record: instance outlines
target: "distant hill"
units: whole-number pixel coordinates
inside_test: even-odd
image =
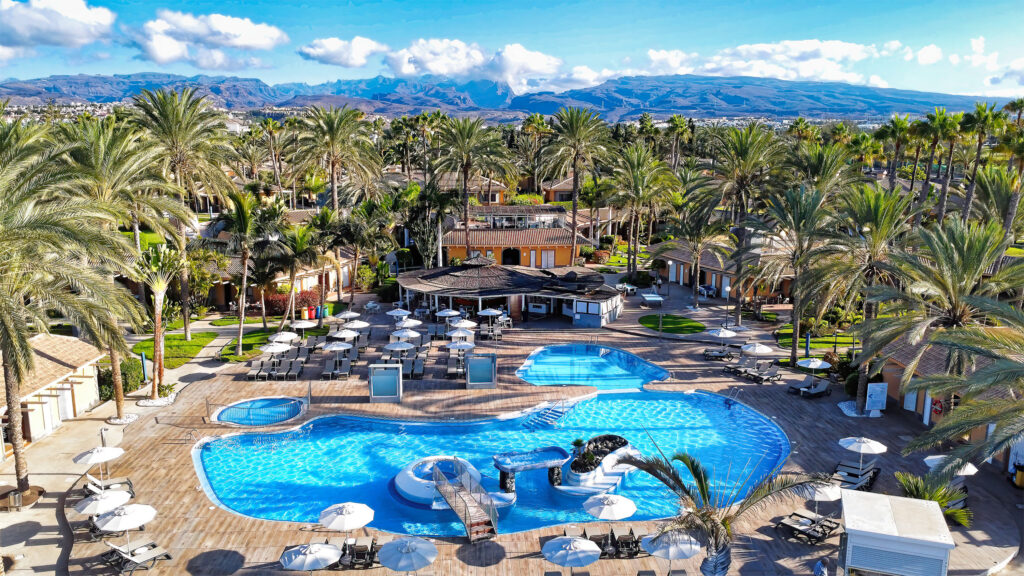
[[[0,80],[0,99],[10,99],[13,104],[43,104],[51,98],[61,102],[122,102],[146,89],[194,87],[227,109],[249,109],[270,106],[340,105],[347,104],[368,112],[391,116],[438,109],[457,115],[477,114],[496,121],[512,120],[532,112],[551,114],[563,106],[584,106],[599,110],[608,121],[631,120],[646,111],[659,118],[676,113],[696,117],[760,116],[778,118],[802,115],[807,117],[880,118],[895,112],[921,114],[938,105],[957,111],[973,107],[975,97],[871,87],[839,83],[795,81],[748,77],[672,76],[639,76],[611,79],[597,86],[559,93],[545,92],[515,95],[506,83],[484,80],[461,81],[442,77],[411,79],[384,77],[337,81],[314,85],[299,83],[269,85],[259,79],[228,76],[185,76],[157,73],[143,73],[126,75],[87,75],[57,76],[28,80]]]

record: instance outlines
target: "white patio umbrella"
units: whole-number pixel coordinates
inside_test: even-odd
[[[449,350],[465,351],[475,348],[475,344],[467,341],[454,341],[456,342],[451,342],[446,345]]]
[[[277,343],[278,342],[285,343],[293,341],[299,337],[295,332],[287,331],[283,331],[274,334],[269,337],[268,341]]]
[[[406,341],[397,341],[388,344],[384,346],[384,350],[395,351],[403,351],[410,350],[416,347],[411,343]]]
[[[336,546],[330,544],[312,543],[286,549],[279,560],[285,570],[314,572],[337,562],[341,557],[341,550]]]
[[[119,457],[124,454],[124,449],[117,447],[99,446],[76,455],[72,461],[77,464],[85,464],[90,465],[106,463]],[[100,467],[101,481],[103,478],[103,466]]]
[[[359,333],[354,330],[343,328],[345,329],[338,330],[329,334],[329,338],[342,339],[353,339],[358,337]]]
[[[283,342],[273,342],[260,347],[261,351],[266,353],[273,354],[285,352],[291,349],[291,345]]]
[[[980,471],[976,466],[969,462],[968,462],[955,473],[956,476],[971,476]],[[930,469],[933,469],[941,463],[945,458],[945,456],[939,455],[932,455],[924,458],[923,461]]]
[[[464,329],[470,329],[475,328],[479,325],[477,323],[466,319],[463,319],[458,321],[451,324],[451,326],[457,329],[461,328]]]
[[[832,366],[829,362],[816,358],[805,358],[797,361],[798,366],[814,370],[818,370],[831,368]]]
[[[436,312],[436,316],[440,318],[446,318],[457,317],[462,314],[458,310],[450,309],[444,309]]]
[[[630,499],[619,495],[606,493],[593,496],[584,501],[583,506],[584,510],[590,515],[600,520],[614,521],[623,519],[633,515],[637,509],[635,503]]]
[[[346,310],[335,315],[335,318],[342,320],[352,320],[356,318],[360,317],[360,314],[356,312],[350,310]]]
[[[800,487],[798,491],[804,498],[815,501],[814,516],[818,516],[818,503],[823,501],[828,502],[839,500],[841,496],[841,489],[839,485],[828,483],[830,484],[811,484]]]
[[[499,310],[491,308],[487,308],[478,312],[478,316],[484,317],[488,318],[489,323],[493,322],[493,319],[503,314],[503,312]]]
[[[362,503],[347,502],[333,505],[320,512],[319,521],[322,526],[329,530],[344,532],[346,542],[350,531],[364,527],[374,519],[374,510]]]
[[[563,536],[554,538],[545,543],[542,548],[542,554],[547,561],[563,567],[571,567],[570,575],[574,568],[587,566],[595,562],[600,558],[601,550],[597,544],[584,538]]]
[[[93,524],[100,530],[106,532],[116,532],[125,531],[126,537],[126,548],[130,550],[130,537],[128,531],[144,525],[154,519],[157,511],[152,506],[137,504],[128,504],[114,509],[98,516]]]
[[[305,329],[313,328],[316,327],[317,323],[309,320],[298,320],[298,321],[291,323],[290,326],[293,329],[298,329],[302,331],[303,338]]]
[[[467,338],[473,336],[473,332],[467,329],[463,328],[457,328],[459,329],[451,330],[445,334],[450,338]]]
[[[427,540],[417,537],[406,537],[384,544],[378,552],[377,556],[380,563],[388,569],[400,572],[414,572],[431,564],[435,559],[438,553],[437,548]]]
[[[726,328],[716,328],[708,331],[708,335],[717,338],[723,339],[720,345],[724,346],[724,339],[736,337],[737,333],[733,331]]]
[[[423,322],[416,319],[406,318],[396,323],[395,326],[400,329],[413,328],[420,326]]]
[[[659,535],[645,536],[641,541],[641,547],[651,555],[669,561],[669,574],[672,574],[672,564],[674,560],[681,560],[690,558],[701,552],[701,545],[695,538],[681,531],[669,531]]]
[[[354,330],[358,330],[367,328],[371,325],[365,321],[359,320],[354,320],[343,325],[344,328]]]
[[[758,356],[770,354],[773,352],[772,348],[763,344],[757,343],[750,344],[747,344],[741,347],[741,351],[745,354],[754,356]]]
[[[410,311],[400,308],[396,308],[385,313],[390,316],[397,317],[401,317],[408,316],[412,313]]]
[[[105,490],[98,494],[94,494],[82,500],[75,504],[74,510],[80,514],[93,516],[103,514],[119,507],[123,505],[131,499],[131,493],[121,490]]]
[[[402,329],[392,332],[392,336],[402,339],[407,339],[419,337],[421,334],[417,331],[405,328],[407,329]]]
[[[863,437],[849,437],[842,439],[838,442],[840,446],[846,449],[860,454],[860,467],[863,467],[863,454],[879,454],[887,452],[887,447],[883,444],[877,441]]]
[[[350,343],[346,342],[335,341],[326,343],[323,347],[323,351],[328,352],[338,352],[351,349],[354,346]],[[337,360],[337,353],[336,358]]]

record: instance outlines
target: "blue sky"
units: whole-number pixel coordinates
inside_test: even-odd
[[[220,1],[0,0],[0,78],[27,78],[56,74],[162,71],[172,73],[253,76],[269,82],[316,82],[383,75],[414,77],[426,74],[504,80],[517,92],[585,87],[621,75],[681,73],[766,76],[786,79],[827,80],[900,88],[989,95],[1024,94],[1024,43],[1018,40],[1021,3],[999,0],[984,4],[945,0],[780,2],[772,1],[667,2],[535,1],[468,2],[427,0],[346,2]]]

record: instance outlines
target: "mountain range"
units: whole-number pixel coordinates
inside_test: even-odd
[[[583,106],[598,110],[607,121],[632,120],[646,111],[659,119],[675,113],[693,117],[791,117],[872,119],[899,113],[920,114],[940,105],[954,111],[972,108],[977,97],[873,87],[833,82],[790,81],[767,78],[682,75],[619,77],[595,86],[562,92],[539,92],[516,95],[506,83],[489,80],[462,80],[432,76],[410,79],[379,76],[367,79],[341,80],[313,85],[301,83],[268,84],[259,79],[228,76],[186,76],[158,73],[139,73],[126,75],[66,75],[26,80],[10,79],[0,81],[0,100],[9,99],[12,104],[39,105],[52,99],[59,103],[114,103],[126,101],[143,90],[195,88],[219,106],[233,110],[246,110],[271,106],[348,105],[368,113],[394,116],[438,109],[454,115],[478,115],[494,121],[512,121],[534,111],[549,115],[563,106]]]

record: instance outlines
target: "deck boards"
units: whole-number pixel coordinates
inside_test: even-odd
[[[137,489],[136,502],[156,506],[159,515],[139,537],[154,540],[173,554],[174,560],[159,564],[152,575],[284,574],[276,562],[285,547],[339,537],[308,524],[267,521],[240,516],[212,505],[202,490],[191,461],[192,435],[203,437],[236,433],[240,429],[210,422],[206,411],[241,400],[264,395],[305,396],[310,388],[315,402],[301,419],[267,429],[287,429],[320,415],[343,413],[394,419],[467,419],[488,417],[594,391],[588,387],[537,387],[518,381],[513,372],[537,345],[584,340],[597,334],[605,342],[656,362],[673,372],[671,381],[650,387],[667,390],[701,389],[729,394],[739,389],[738,399],[774,419],[790,437],[793,452],[784,469],[794,471],[830,471],[838,459],[847,455],[834,444],[840,437],[863,434],[885,441],[891,450],[879,458],[884,471],[874,491],[898,494],[893,470],[926,471],[919,454],[904,458],[899,453],[906,441],[924,428],[906,415],[895,413],[871,422],[844,417],[835,406],[837,396],[808,401],[785,393],[786,382],[759,387],[724,374],[720,365],[699,359],[700,345],[599,331],[506,331],[503,342],[483,342],[477,350],[499,354],[499,387],[492,390],[465,390],[458,381],[443,379],[445,363],[437,349],[429,356],[425,379],[407,381],[403,404],[370,404],[367,399],[366,364],[377,356],[372,350],[362,355],[351,379],[333,382],[318,381],[322,359],[314,357],[298,382],[246,382],[244,365],[233,366],[185,387],[172,407],[127,427],[122,445],[127,455],[111,464],[111,475],[131,477]],[[960,576],[979,574],[1015,549],[1017,529],[1004,503],[1021,496],[994,474],[986,472],[967,480],[977,521],[975,529],[953,531],[958,543],[972,542],[954,550],[950,573]],[[495,540],[471,545],[463,538],[433,539],[441,551],[432,569],[434,574],[509,575],[559,573],[558,567],[544,561],[539,552],[544,541],[563,532],[560,526],[520,533],[499,535]],[[809,573],[818,557],[835,555],[838,537],[816,547],[780,539],[771,527],[772,520],[806,504],[795,499],[761,510],[744,522],[734,552],[733,573],[749,576]],[[667,562],[649,557],[630,560],[602,560],[583,570],[594,576],[619,576],[645,570],[667,571]],[[97,563],[102,543],[76,543],[71,552],[70,574],[102,574]],[[700,557],[673,565],[696,574]],[[626,522],[645,532],[656,530],[656,522]],[[832,504],[823,504],[822,512],[833,512]],[[358,535],[373,535],[374,530],[364,529]],[[79,518],[69,509],[69,520]],[[378,567],[371,574],[387,573]]]

